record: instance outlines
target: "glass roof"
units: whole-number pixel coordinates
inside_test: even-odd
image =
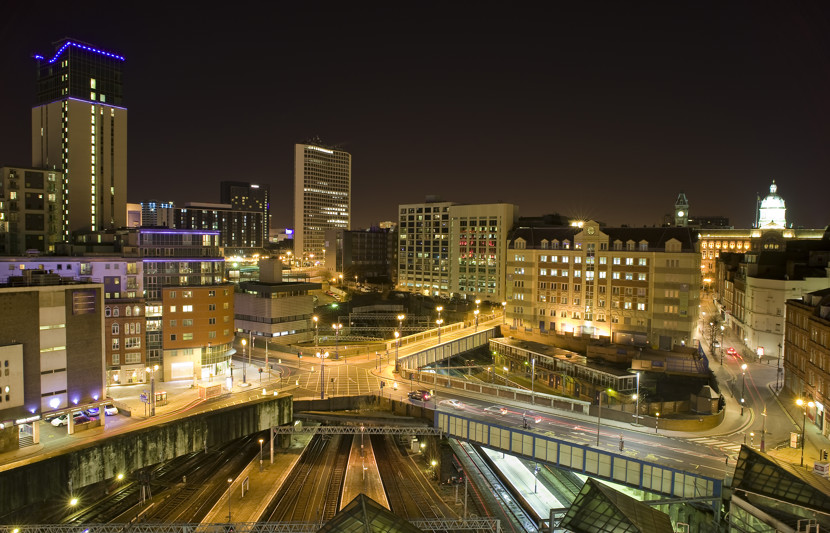
[[[623,533],[670,533],[674,531],[668,515],[594,480],[589,478],[562,520],[560,526],[576,533],[618,532]]]
[[[319,530],[318,533],[325,532],[350,533],[418,533],[422,531],[403,519],[396,516],[384,507],[363,494],[359,494]]]
[[[830,515],[830,480],[821,477],[804,468],[778,460],[744,445],[740,452],[733,480],[733,489],[763,496]]]

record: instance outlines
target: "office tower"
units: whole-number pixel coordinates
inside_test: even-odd
[[[60,172],[16,167],[0,167],[0,255],[14,255],[35,252],[55,252],[55,243],[62,242],[61,191],[60,185],[62,177]]]
[[[261,185],[244,182],[222,181],[220,184],[220,202],[223,204],[229,204],[234,211],[256,211],[262,213],[262,219],[263,223],[260,227],[262,243],[267,243],[270,230],[270,188],[266,185]]]
[[[329,148],[316,143],[312,144],[295,144],[294,245],[294,254],[300,266],[311,265],[324,260],[325,239],[324,230],[334,228],[350,229],[351,211],[351,157],[349,153]]]
[[[399,205],[399,222],[398,285],[401,289],[430,295],[496,302],[501,302],[506,294],[504,285],[506,252],[506,236],[518,219],[518,207],[511,204],[456,204],[429,197],[421,204]]]
[[[37,85],[36,104],[32,111],[32,163],[34,167],[62,172],[62,238],[68,241],[70,232],[118,228],[126,225],[127,164],[127,109],[123,107],[121,70],[124,57],[101,50],[80,41],[65,39],[56,43],[56,51],[49,57],[37,55]]]

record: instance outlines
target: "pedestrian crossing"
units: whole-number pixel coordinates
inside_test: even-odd
[[[719,450],[728,455],[736,455],[740,452],[741,444],[738,444],[711,437],[699,437],[695,438],[689,438],[684,440]]]

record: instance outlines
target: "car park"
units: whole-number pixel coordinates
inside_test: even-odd
[[[425,402],[429,400],[431,396],[428,390],[417,390],[415,391],[410,391],[408,394],[409,399],[423,401]]]
[[[89,417],[95,417],[99,415],[100,411],[101,410],[97,407],[93,407],[83,410],[83,414]]]

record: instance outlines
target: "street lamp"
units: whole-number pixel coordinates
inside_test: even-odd
[[[264,471],[263,470],[263,445],[264,439],[260,438],[259,440],[260,448],[260,453],[259,462],[260,472]]]
[[[532,404],[535,404],[535,357],[531,359],[531,388],[532,400]]]
[[[438,318],[436,321],[438,332],[438,344],[442,343],[441,342],[441,324],[444,322],[443,319]]]
[[[247,340],[243,338],[241,341],[242,346],[243,350],[243,383],[242,387],[246,385],[246,373],[245,356],[246,350]]]
[[[321,353],[317,351],[316,357],[320,358],[320,367],[321,399],[324,399],[324,362],[325,358],[328,358],[329,354],[328,352]]]
[[[151,374],[151,391],[150,416],[155,416],[155,409],[156,405],[154,385],[154,375],[156,370],[158,370],[158,365],[154,365],[152,368],[148,367],[146,368],[146,372]]]
[[[339,323],[335,323],[337,324],[332,324],[332,328],[334,329],[335,333],[335,359],[339,359],[338,347],[339,333],[343,326]]]
[[[318,324],[319,318],[315,314],[312,318],[314,325],[315,330],[314,337],[314,341],[315,349],[317,348],[318,344]]]
[[[639,402],[640,394],[639,396],[640,380],[640,373],[636,372],[637,383],[636,394],[634,395],[635,403],[635,424],[639,424]]]
[[[745,415],[744,414],[745,390],[745,379],[747,364],[745,363],[741,365],[742,373],[742,387],[740,400],[741,406],[741,416]]]
[[[602,395],[605,394],[606,396],[606,402],[608,399],[608,395],[606,391],[600,389],[598,399],[598,407],[597,430],[597,437],[596,442],[598,447],[600,444],[600,428],[601,422],[602,400]],[[608,388],[608,392],[612,391]]]
[[[231,508],[231,486],[233,482],[233,478],[228,478],[227,481],[229,485],[228,494],[228,499],[229,519],[228,518],[229,525],[232,521]]]
[[[474,312],[475,320],[475,332],[477,332],[478,324],[478,320],[479,312],[480,312],[477,308]]]
[[[399,369],[399,363],[398,359],[399,355],[399,348],[400,342],[399,340],[400,334],[397,330],[396,332],[395,330],[394,335],[396,341],[395,354],[395,371],[396,373]]]
[[[504,301],[501,303],[503,310],[503,325],[506,324],[506,309],[507,303],[508,302]]]
[[[655,424],[655,434],[659,433],[658,432],[659,422],[659,412],[656,412],[655,415],[656,419]]]
[[[815,404],[811,401],[805,402],[800,398],[796,400],[796,404],[800,407],[803,407],[803,421],[802,426],[801,445],[802,449],[801,454],[801,466],[804,467],[804,450],[806,446],[806,438],[805,433],[806,427],[807,407],[813,408]]]

